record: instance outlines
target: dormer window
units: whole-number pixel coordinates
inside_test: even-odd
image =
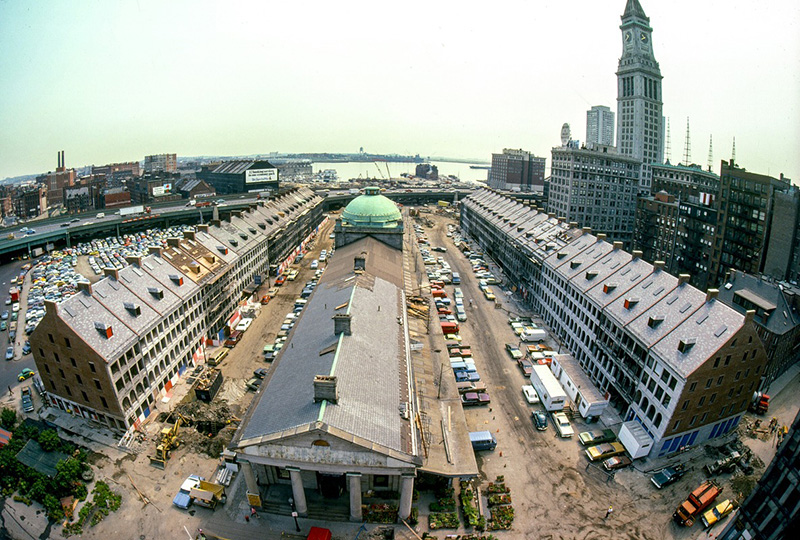
[[[239,233],[239,237],[243,239],[243,240],[247,240],[248,238],[248,237],[245,233],[241,232]]]
[[[257,231],[255,228],[250,227],[249,229],[248,227],[249,232],[254,235],[258,232]]]
[[[170,274],[169,277],[177,286],[182,286],[183,284],[183,277],[175,274]]]
[[[605,283],[603,287],[603,291],[605,294],[609,294],[613,292],[617,287],[617,283]]]
[[[624,307],[629,310],[635,307],[639,302],[639,298],[631,297],[630,298],[626,298],[624,301]]]
[[[259,222],[257,226],[263,230],[267,229],[266,228],[266,224],[262,222]]]
[[[94,325],[100,334],[107,338],[111,338],[113,335],[113,331],[112,326],[101,322],[95,322]]]
[[[664,316],[651,316],[648,320],[648,326],[651,328],[655,328],[659,326],[664,320]]]
[[[570,262],[570,267],[571,269],[575,269],[581,265],[582,263],[582,261],[578,261],[574,260]]]
[[[138,305],[131,302],[124,302],[124,307],[129,313],[135,317],[137,317],[141,315],[141,307]]]
[[[158,288],[152,287],[148,287],[148,292],[155,298],[159,300],[163,299],[163,290]]]
[[[562,251],[562,252],[557,253],[557,259],[563,259],[565,256],[566,258],[567,253]]]
[[[587,280],[591,280],[595,278],[596,277],[598,273],[595,271],[587,271],[586,274],[586,278]]]
[[[228,253],[228,248],[224,246],[219,245],[218,244],[217,249],[222,255],[227,255]]]
[[[238,245],[238,241],[234,239],[231,239],[230,242],[231,245],[235,247],[239,246]]]
[[[685,354],[685,353],[689,352],[696,342],[696,339],[682,339],[678,345],[678,351]]]

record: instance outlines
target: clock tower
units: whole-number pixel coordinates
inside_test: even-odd
[[[633,157],[643,162],[640,180],[640,190],[649,192],[651,181],[650,163],[663,163],[664,122],[662,112],[661,71],[653,53],[651,20],[646,15],[638,0],[627,0],[620,28],[622,33],[622,54],[616,74],[618,78],[617,119],[617,148],[621,154]]]

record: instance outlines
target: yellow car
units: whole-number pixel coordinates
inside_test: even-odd
[[[721,519],[731,513],[734,508],[732,501],[726,499],[703,514],[702,521],[704,528],[708,528],[716,523]]]
[[[493,292],[490,288],[486,288],[483,292],[487,300],[495,300],[496,298]]]
[[[602,460],[611,457],[625,453],[625,447],[619,442],[611,442],[609,443],[604,443],[589,447],[585,452],[590,461]]]

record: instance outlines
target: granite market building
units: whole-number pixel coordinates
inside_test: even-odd
[[[520,291],[524,301],[543,318],[557,337],[570,350],[591,380],[619,411],[625,421],[639,424],[650,440],[650,455],[664,456],[684,447],[716,439],[736,428],[764,374],[767,356],[753,321],[754,311],[740,313],[718,300],[716,289],[703,293],[689,284],[689,275],[672,276],[663,269],[664,262],[647,263],[638,251],[627,253],[620,242],[608,243],[604,234],[593,235],[588,228],[581,229],[535,207],[489,189],[482,189],[461,201],[461,229],[505,270],[509,286]]]
[[[277,192],[279,188],[279,175],[278,168],[264,160],[233,160],[203,166],[200,172],[196,173],[196,178],[204,181],[215,189],[218,195],[252,192]]]
[[[46,301],[46,314],[30,338],[32,352],[51,405],[100,423],[120,433],[132,430],[152,413],[155,405],[187,370],[203,359],[206,342],[223,339],[238,322],[240,302],[253,295],[259,282],[266,279],[271,262],[289,256],[295,247],[283,243],[285,238],[309,237],[322,220],[321,199],[306,188],[293,190],[270,200],[251,205],[247,210],[232,212],[228,220],[215,220],[167,241],[167,245],[152,246],[146,257],[128,257],[128,266],[121,269],[105,269],[105,277],[96,283],[81,282],[77,294],[58,303]]]
[[[362,522],[363,493],[381,491],[399,493],[398,517],[406,520],[410,514],[416,473],[424,471],[451,477],[477,475],[477,469],[454,383],[450,397],[454,430],[450,435],[437,436],[438,429],[422,435],[420,417],[436,416],[441,407],[428,405],[438,395],[429,376],[427,382],[414,376],[422,360],[417,346],[412,349],[415,322],[407,314],[404,265],[402,216],[395,204],[372,187],[349,204],[336,224],[336,251],[229,447],[242,467],[251,504],[278,510],[290,497],[298,514],[329,519],[338,513],[343,517]]]

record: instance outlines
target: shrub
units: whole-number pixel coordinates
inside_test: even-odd
[[[14,426],[16,422],[17,415],[15,410],[7,408],[4,408],[0,414],[0,424],[4,429],[11,430]]]

